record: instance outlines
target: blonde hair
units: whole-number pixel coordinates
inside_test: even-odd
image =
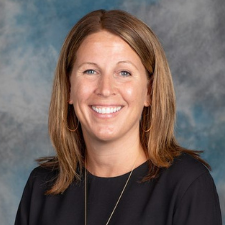
[[[118,36],[128,43],[131,47],[139,56],[148,73],[149,79],[149,83],[150,99],[151,105],[144,108],[140,125],[140,140],[144,150],[149,160],[149,172],[145,179],[146,180],[157,177],[160,168],[170,166],[174,158],[178,156],[183,151],[190,153],[195,157],[199,158],[196,152],[183,149],[176,142],[174,135],[175,113],[175,97],[171,73],[163,50],[157,38],[150,28],[144,23],[138,19],[124,11],[116,10],[107,11],[103,10],[98,10],[90,13],[83,17],[72,29],[66,38],[61,50],[56,70],[55,75],[49,113],[49,132],[53,145],[57,152],[57,156],[52,158],[43,158],[39,160],[42,166],[54,168],[58,168],[58,174],[53,185],[47,194],[57,194],[65,191],[74,179],[78,181],[81,177],[81,173],[85,155],[85,143],[83,137],[81,128],[73,108],[68,102],[70,90],[70,83],[69,79],[73,65],[76,59],[76,53],[83,40],[90,34],[105,30]],[[71,132],[72,128],[76,132]]]

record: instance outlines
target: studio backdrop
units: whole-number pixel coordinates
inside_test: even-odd
[[[95,1],[91,0],[6,0],[0,0],[0,220],[2,225],[13,225],[17,209],[25,183],[32,169],[37,166],[34,160],[42,156],[48,156],[54,154],[48,135],[48,110],[54,73],[61,46],[67,33],[78,20],[87,13],[96,9],[121,9],[132,13],[150,26],[159,38],[165,50],[172,72],[177,99],[177,111],[176,134],[181,145],[190,149],[203,150],[202,157],[209,162],[212,168],[211,173],[215,181],[219,195],[223,218],[225,222],[225,71],[225,0],[217,0],[116,0],[112,1],[106,0]]]

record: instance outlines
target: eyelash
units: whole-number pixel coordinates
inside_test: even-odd
[[[92,69],[87,69],[89,70],[86,70],[82,73],[90,75],[92,74],[96,74],[96,71]]]
[[[122,71],[121,70],[120,75],[126,77],[131,76],[131,73],[127,71]],[[124,75],[124,73],[125,73],[125,74]]]
[[[97,74],[97,72],[96,71],[92,69],[87,69],[89,70],[86,70],[82,73],[89,75]],[[131,76],[131,73],[127,71],[123,70],[124,71],[120,71],[119,74],[120,75],[123,77],[127,77]]]

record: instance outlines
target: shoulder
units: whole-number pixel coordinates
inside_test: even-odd
[[[31,171],[30,176],[31,179],[43,179],[43,180],[47,179],[52,178],[58,174],[58,170],[49,168],[45,168],[41,166],[39,166],[35,168]]]
[[[186,218],[188,218],[189,224],[221,224],[221,219],[219,201],[217,191],[213,179],[206,166],[198,160],[194,158],[190,155],[186,153],[175,159],[171,167],[162,173],[162,178],[164,175],[168,185],[167,188],[171,191],[167,192],[176,199],[174,202],[174,207],[176,210],[175,217],[176,224],[187,224]]]
[[[186,153],[182,153],[179,157],[175,158],[172,165],[168,168],[162,170],[157,182],[157,187],[159,187],[161,191],[168,199],[172,198],[175,199],[174,203],[177,208],[181,204],[182,206],[182,202],[185,198],[191,201],[194,199],[201,199],[202,202],[204,198],[210,198],[216,201],[217,197],[216,188],[212,177],[205,165],[198,160],[194,158],[190,155]]]
[[[174,173],[174,175],[180,176],[184,175],[186,176],[190,176],[193,178],[195,178],[204,173],[208,173],[209,171],[207,167],[202,163],[198,160],[192,156],[186,153],[182,153],[179,157],[175,158],[173,163],[169,169],[168,170],[169,172]]]
[[[26,187],[27,186],[29,186],[30,189],[34,189],[39,188],[43,189],[45,191],[50,187],[51,187],[58,175],[58,171],[53,169],[45,168],[39,166],[35,168],[34,168],[30,174],[30,175],[28,179]]]
[[[163,169],[159,178],[159,182],[162,182],[167,184],[171,189],[175,189],[179,188],[180,192],[181,190],[185,191],[192,183],[197,181],[201,176],[208,177],[208,181],[212,180],[211,176],[209,172],[209,171],[204,164],[203,164],[198,160],[194,158],[190,155],[186,153],[182,153],[179,157],[175,158],[172,165],[168,168],[167,169]]]

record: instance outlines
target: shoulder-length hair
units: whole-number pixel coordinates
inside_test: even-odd
[[[49,112],[49,132],[52,143],[57,152],[57,156],[52,158],[43,158],[39,160],[42,166],[54,168],[58,168],[58,174],[54,183],[50,190],[46,194],[57,194],[65,191],[74,179],[78,181],[81,179],[81,173],[85,158],[85,144],[80,124],[78,122],[73,106],[68,104],[70,89],[70,77],[73,66],[76,59],[76,52],[86,37],[91,34],[104,30],[120,37],[138,54],[147,72],[149,80],[150,101],[151,105],[148,107],[144,107],[140,124],[140,140],[143,148],[149,160],[149,172],[143,180],[148,180],[156,177],[159,173],[160,168],[168,168],[172,163],[174,158],[181,154],[184,150],[195,157],[200,158],[196,152],[183,149],[177,144],[174,134],[174,127],[176,110],[175,107],[175,96],[171,74],[165,54],[159,41],[151,29],[144,23],[135,17],[126,12],[118,10],[104,11],[106,10],[97,10],[88,14],[78,21],[69,33],[63,44],[56,69]]]

